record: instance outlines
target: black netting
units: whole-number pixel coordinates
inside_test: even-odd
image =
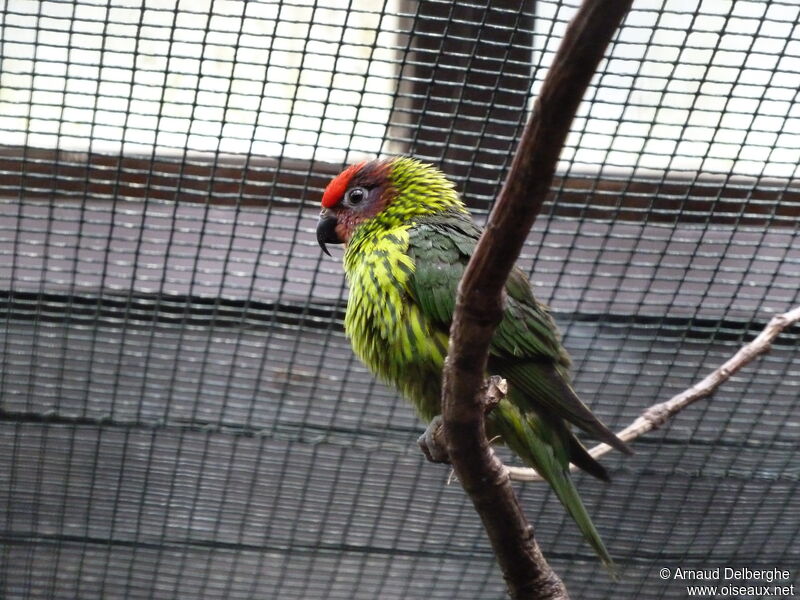
[[[398,0],[335,2],[132,2],[10,0],[2,4],[0,54],[0,586],[2,598],[498,598],[504,587],[478,519],[459,485],[446,485],[447,468],[426,463],[415,444],[422,427],[404,401],[375,381],[353,357],[340,325],[347,293],[339,261],[321,256],[314,233],[322,187],[345,163],[376,154],[411,154],[437,163],[456,181],[478,220],[484,221],[507,168],[520,129],[577,2],[518,0],[471,2]],[[597,414],[616,429],[628,424],[646,407],[682,391],[751,340],[773,315],[800,304],[800,25],[795,1],[636,1],[587,94],[563,154],[552,196],[525,246],[521,262],[556,315],[575,363],[575,385]],[[800,581],[799,336],[797,328],[780,336],[770,354],[736,374],[709,402],[701,402],[635,444],[636,457],[606,456],[614,482],[608,486],[577,474],[578,489],[625,577],[612,583],[546,485],[520,485],[523,505],[550,560],[576,598],[686,598],[688,582],[660,579],[659,569],[730,567],[790,570],[787,586]]]

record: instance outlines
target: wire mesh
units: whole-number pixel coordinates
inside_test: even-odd
[[[576,3],[571,0],[320,2],[72,2],[8,0],[0,11],[0,290],[2,294],[0,400],[0,597],[9,598],[497,598],[504,586],[477,518],[458,485],[446,486],[447,468],[426,464],[414,443],[422,428],[409,407],[357,364],[340,325],[347,292],[339,263],[322,257],[313,238],[321,189],[345,163],[377,154],[413,154],[437,163],[456,181],[479,222],[491,208],[524,120]],[[772,315],[800,304],[800,110],[800,10],[793,1],[637,1],[591,86],[562,156],[552,195],[519,260],[555,313],[574,361],[575,385],[596,413],[615,429],[630,423],[644,408],[686,388],[752,338]],[[735,375],[715,396],[637,442],[635,458],[606,457],[614,482],[608,486],[577,475],[578,489],[624,575],[618,584],[608,578],[550,491],[538,484],[520,485],[522,502],[546,553],[575,598],[685,598],[693,581],[660,578],[660,569],[734,567],[789,570],[786,586],[799,582],[798,440],[800,436],[798,334],[783,333],[769,355]],[[742,578],[708,584],[746,585]]]

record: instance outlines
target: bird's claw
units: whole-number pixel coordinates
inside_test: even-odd
[[[418,439],[418,444],[428,460],[435,463],[449,463],[449,456],[447,452],[444,436],[442,416],[435,416],[428,425],[425,431]]]
[[[418,439],[418,444],[428,461],[436,463],[450,463],[444,432],[442,416],[438,415],[433,418],[422,435]],[[507,381],[499,376],[491,376],[486,383],[484,396],[485,406],[485,414],[489,414],[505,397],[507,393]]]

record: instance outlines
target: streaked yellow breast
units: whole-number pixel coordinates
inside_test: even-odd
[[[414,301],[409,285],[414,273],[414,263],[407,253],[409,243],[408,224],[357,241],[348,247],[344,259],[350,290],[345,320],[345,330],[356,354],[372,372],[385,381],[392,384],[404,395],[413,402],[424,419],[429,420],[439,409],[441,371],[447,349],[447,335],[436,328],[425,316]]]

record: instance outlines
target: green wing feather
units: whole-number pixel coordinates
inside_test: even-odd
[[[560,342],[558,331],[546,308],[534,299],[527,277],[518,269],[514,269],[507,282],[504,314],[490,345],[489,370],[503,375],[509,382],[509,395],[490,413],[487,424],[491,435],[496,435],[549,483],[589,543],[606,566],[615,574],[613,562],[589,516],[569,475],[570,462],[601,479],[609,479],[605,469],[590,455],[568,427],[565,420],[627,452],[627,447],[595,417],[577,396],[569,383],[569,359]],[[421,219],[409,232],[409,252],[415,264],[415,272],[410,281],[411,294],[425,316],[444,330],[449,332],[458,284],[480,234],[479,230],[470,219],[459,214],[450,214],[435,218]]]
[[[429,218],[422,220],[410,230],[409,251],[415,263],[415,272],[412,282],[413,293],[426,315],[448,331],[455,306],[456,290],[464,270],[474,250],[480,231],[469,218],[457,213],[441,218]],[[568,364],[568,358],[562,349],[552,320],[546,310],[537,303],[533,297],[527,278],[521,270],[514,268],[505,287],[508,294],[505,314],[494,335],[491,348],[491,353],[498,356],[521,357],[529,356],[544,357]]]
[[[625,453],[630,453],[629,448],[592,414],[590,410],[578,397],[569,383],[569,358],[561,343],[557,329],[547,309],[534,298],[528,279],[521,270],[514,268],[507,283],[504,314],[490,345],[490,370],[504,376],[513,386],[522,390],[532,403],[568,421],[591,435]],[[411,291],[425,315],[448,332],[454,309],[457,286],[481,232],[470,218],[460,213],[445,214],[439,217],[421,219],[409,232],[409,251],[415,264],[415,273],[411,280]]]

